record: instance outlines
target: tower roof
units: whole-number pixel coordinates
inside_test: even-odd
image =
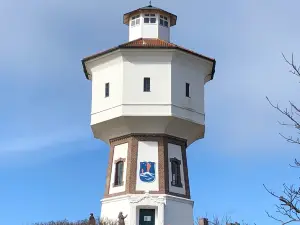
[[[213,79],[215,71],[215,66],[216,62],[214,58],[211,58],[195,52],[177,45],[160,39],[154,38],[141,38],[139,39],[125,43],[107,50],[98,53],[87,57],[82,60],[83,68],[87,79],[89,79],[85,63],[88,61],[107,54],[115,51],[119,49],[129,49],[127,48],[136,49],[176,49],[206,60],[213,62],[213,65],[211,75],[211,79]]]
[[[132,15],[139,13],[148,13],[146,12],[152,13],[156,13],[154,12],[165,14],[170,17],[170,26],[172,26],[176,25],[177,17],[177,16],[162,9],[155,7],[151,5],[149,5],[144,7],[143,7],[132,11],[125,14],[124,13],[123,19],[123,23],[127,25],[129,24],[129,20]]]

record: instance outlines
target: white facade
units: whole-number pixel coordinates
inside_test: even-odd
[[[183,165],[182,167],[183,162],[182,157],[182,153],[181,146],[169,143],[168,146],[168,151],[169,175],[169,188],[170,192],[175,193],[182,194],[186,194],[185,185],[185,179],[183,169]],[[170,159],[173,158],[175,158],[181,161],[180,170],[181,179],[182,187],[178,187],[174,186],[171,185],[172,177],[171,167],[171,163]]]
[[[125,144],[118,145],[114,147],[113,162],[121,158],[126,160],[125,161],[123,171],[123,180],[124,184],[122,186],[118,186],[114,187],[114,179],[116,170],[115,168],[116,164],[114,162],[112,166],[111,177],[111,181],[109,190],[109,194],[119,193],[120,192],[124,192],[125,190],[126,183],[127,165],[128,146],[128,143],[123,143]]]
[[[178,50],[173,50],[129,49],[121,49],[110,54],[88,61],[86,64],[88,71],[92,76],[92,102],[91,125],[95,137],[108,142],[109,139],[124,135],[131,133],[163,133],[183,138],[188,140],[188,145],[200,138],[204,137],[204,86],[207,75],[211,73],[212,62],[207,61],[200,58],[183,52]],[[146,76],[150,78],[151,92],[143,92],[143,81]],[[190,83],[190,97],[185,96],[186,83]],[[109,97],[105,97],[105,84],[109,82]]]
[[[164,225],[181,225],[185,224],[188,225],[194,225],[193,214],[193,203],[195,203],[191,200],[175,197],[167,196],[166,201],[167,207],[165,207],[165,212]]]
[[[129,41],[132,41],[141,38],[158,38],[166,41],[170,41],[170,17],[167,15],[160,13],[138,13],[131,16],[129,22]]]
[[[139,191],[158,191],[159,189],[159,184],[158,163],[158,142],[148,141],[139,141],[138,143],[138,147],[137,168],[137,175],[136,190]],[[149,183],[142,182],[139,177],[140,166],[140,162],[144,162],[142,161],[150,161],[155,163],[155,178],[153,182]]]
[[[123,216],[128,214],[128,216],[125,220],[125,225],[134,225],[139,224],[139,211],[142,207],[144,209],[146,208],[155,210],[155,225],[168,225],[166,224],[175,225],[194,225],[193,216],[193,201],[188,199],[181,198],[168,195],[151,195],[146,192],[145,194],[141,195],[126,195],[122,196],[103,199],[102,202],[101,218],[112,220],[116,220],[119,212],[123,212]]]

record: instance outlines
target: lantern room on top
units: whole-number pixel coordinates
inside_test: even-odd
[[[125,14],[124,17],[124,24],[127,24],[129,27],[129,41],[135,40],[139,38],[157,38],[170,42],[170,27],[176,25],[177,16],[166,11],[149,5],[149,6],[144,7]]]

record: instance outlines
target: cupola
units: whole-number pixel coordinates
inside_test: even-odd
[[[156,38],[164,40],[170,42],[170,27],[176,25],[177,16],[173,14],[159,8],[155,7],[151,5],[146,6],[124,14],[123,20],[124,24],[129,25],[129,42],[140,38]]]

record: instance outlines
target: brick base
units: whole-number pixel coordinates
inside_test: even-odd
[[[132,134],[116,138],[110,140],[110,148],[109,161],[107,170],[106,183],[104,198],[106,198],[128,194],[143,194],[145,191],[136,191],[137,165],[138,143],[140,141],[153,141],[158,142],[158,163],[159,185],[159,191],[150,191],[150,194],[166,194],[190,199],[190,192],[188,172],[186,152],[186,140],[171,136],[163,134]],[[182,152],[182,158],[185,186],[185,194],[173,193],[169,191],[169,185],[168,152],[168,143],[176,144],[181,146]],[[112,194],[109,194],[109,190],[111,181],[111,175],[113,162],[114,148],[116,146],[124,143],[128,143],[128,154],[126,162],[127,164],[126,183],[125,192],[121,192]]]

